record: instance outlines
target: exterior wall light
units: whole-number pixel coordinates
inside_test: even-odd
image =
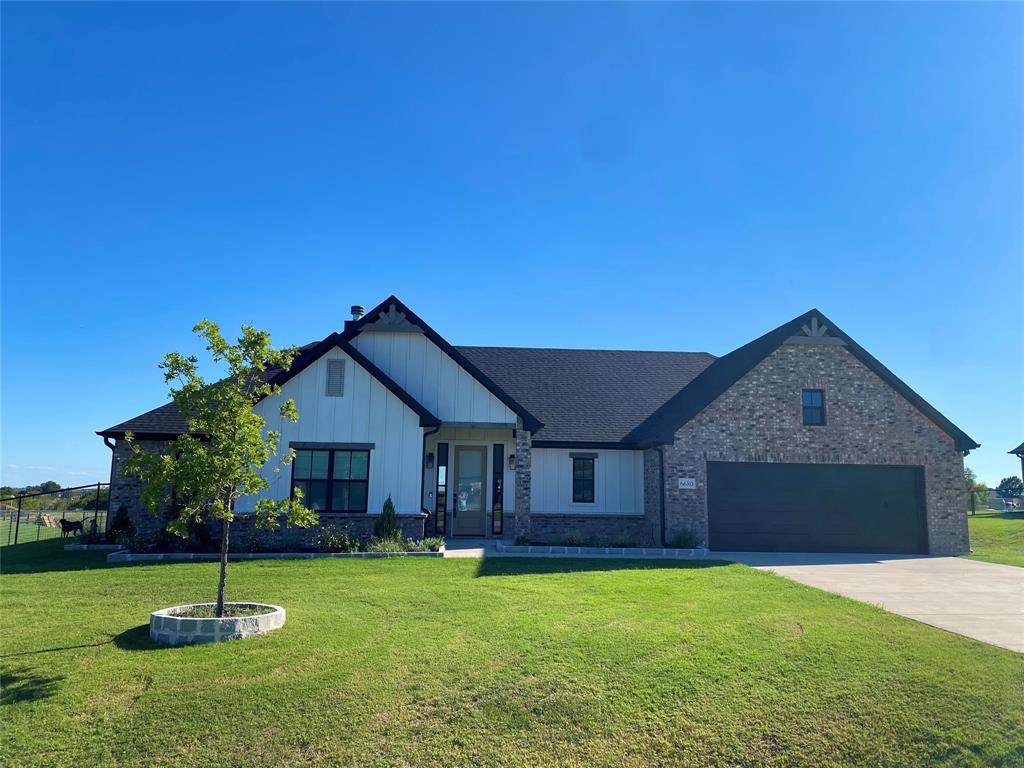
[[[435,457],[433,452],[427,452],[425,459],[425,463],[426,469],[433,469],[434,465]]]
[[[514,471],[516,467],[516,457],[514,453],[509,453],[508,458],[508,469]]]

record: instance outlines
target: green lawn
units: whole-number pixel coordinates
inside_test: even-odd
[[[972,516],[968,516],[970,543],[973,551],[969,558],[1024,567],[1024,512],[1000,512],[993,510],[983,510]]]
[[[7,766],[446,766],[1021,766],[1024,760],[1024,657],[739,565],[508,559],[475,560],[435,559],[252,561],[231,565],[229,595],[283,604],[289,612],[285,628],[265,638],[175,649],[151,646],[145,625],[150,609],[212,598],[217,566],[206,562],[105,567],[102,554],[61,552],[58,541],[4,548],[0,603],[3,679],[0,764]]]

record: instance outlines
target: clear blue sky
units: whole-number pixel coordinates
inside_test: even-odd
[[[2,480],[15,486],[53,478],[64,485],[108,478],[110,454],[94,432],[165,401],[157,363],[165,351],[193,349],[190,326],[205,316],[232,330],[245,321],[269,329],[280,343],[305,343],[340,328],[351,303],[371,305],[396,292],[453,343],[728,351],[813,306],[822,310],[984,446],[967,460],[989,484],[1020,468],[1006,451],[1024,440],[1024,5],[876,4],[640,5],[4,4],[2,8]]]

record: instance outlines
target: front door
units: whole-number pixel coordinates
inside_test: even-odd
[[[455,493],[453,501],[453,534],[458,535],[466,535],[485,536],[486,485],[486,447],[455,446]]]

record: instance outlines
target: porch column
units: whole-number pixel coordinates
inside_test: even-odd
[[[528,536],[530,531],[529,522],[531,489],[531,433],[523,428],[522,419],[517,419],[515,458],[515,522],[514,529],[510,532],[513,537],[522,534]]]

